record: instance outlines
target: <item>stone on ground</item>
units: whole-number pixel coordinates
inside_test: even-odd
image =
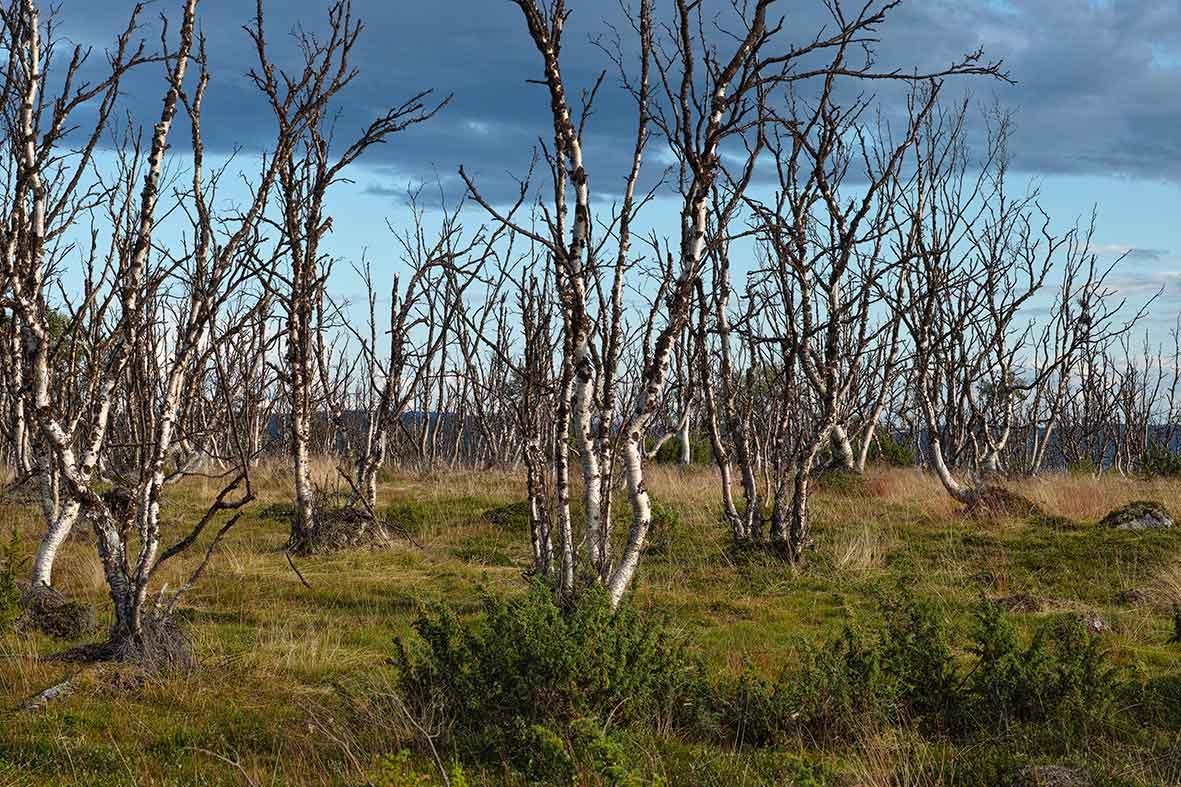
[[[1099,523],[1100,527],[1124,530],[1168,529],[1174,527],[1174,521],[1168,510],[1163,504],[1153,501],[1134,501],[1107,514]]]

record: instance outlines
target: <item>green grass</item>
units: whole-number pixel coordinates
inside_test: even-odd
[[[380,507],[414,536],[382,547],[296,560],[310,590],[291,571],[282,552],[291,502],[280,474],[262,484],[264,494],[228,538],[184,608],[201,666],[191,674],[150,676],[110,664],[86,669],[74,694],[34,713],[15,710],[29,697],[80,669],[48,658],[68,645],[35,635],[0,638],[0,785],[364,784],[378,779],[382,761],[407,748],[412,753],[398,765],[438,779],[421,735],[376,698],[390,691],[392,640],[407,635],[420,603],[444,600],[462,613],[477,610],[481,592],[520,593],[530,557],[528,537],[515,516],[491,522],[483,514],[524,499],[523,480],[509,474],[443,473],[419,477],[396,476],[382,486]],[[1016,485],[1047,511],[1081,523],[1075,530],[1015,520],[984,521],[959,515],[934,482],[908,470],[877,471],[864,483],[822,485],[814,500],[814,547],[804,568],[792,569],[765,554],[734,555],[718,516],[716,477],[707,469],[660,468],[651,473],[660,515],[630,603],[667,617],[715,671],[778,673],[796,641],[816,642],[867,616],[903,582],[917,597],[935,600],[955,631],[965,631],[978,600],[1026,593],[1040,601],[1042,611],[1014,613],[1026,633],[1046,618],[1068,612],[1100,617],[1110,628],[1103,638],[1115,662],[1131,667],[1158,696],[1173,698],[1149,719],[1156,753],[1115,734],[1096,751],[1065,753],[1061,761],[1094,763],[1131,784],[1169,783],[1181,767],[1159,757],[1181,734],[1181,646],[1170,644],[1173,604],[1181,601],[1181,531],[1108,531],[1094,526],[1106,511],[1134,499],[1157,499],[1181,511],[1181,490],[1166,482],[1053,478]],[[627,751],[643,772],[672,784],[889,783],[931,784],[962,779],[985,758],[1005,759],[997,750],[964,751],[905,729],[867,731],[864,738],[819,748],[805,740],[778,748],[716,747],[640,734],[626,740]],[[80,528],[59,559],[57,581],[65,593],[98,605],[101,626],[110,618],[91,536]],[[191,521],[210,489],[194,484],[171,489],[164,516],[173,536]],[[40,525],[34,506],[0,501],[0,533],[15,525],[31,553]],[[175,588],[195,566],[196,555],[174,562],[158,580]],[[506,771],[484,767],[467,770],[469,783],[515,783]],[[1132,586],[1145,590],[1149,601],[1137,607],[1120,604],[1116,596]],[[621,495],[613,518],[616,537],[626,536],[628,510]]]

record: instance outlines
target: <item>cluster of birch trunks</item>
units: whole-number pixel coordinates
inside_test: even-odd
[[[288,549],[309,550],[329,522],[363,528],[376,521],[381,471],[447,466],[524,468],[535,573],[564,597],[599,583],[617,605],[637,575],[653,518],[644,469],[670,439],[686,464],[705,446],[719,478],[719,523],[738,545],[765,547],[794,563],[809,547],[809,484],[819,470],[860,472],[884,440],[908,447],[958,501],[971,504],[991,476],[1081,464],[1128,473],[1177,444],[1178,338],[1168,351],[1141,337],[1154,303],[1126,303],[1114,283],[1120,261],[1098,255],[1094,221],[1066,226],[1044,213],[1037,194],[1010,172],[1010,118],[1001,110],[979,111],[960,96],[965,83],[1007,81],[1007,73],[977,50],[950,64],[877,64],[872,51],[896,2],[824,3],[824,27],[802,34],[785,3],[639,0],[625,10],[629,25],[596,39],[604,70],[593,84],[566,84],[561,51],[571,10],[563,0],[516,0],[521,45],[536,53],[538,98],[551,120],[513,197],[487,195],[476,161],[458,169],[462,192],[428,206],[420,189],[388,220],[393,241],[382,259],[342,262],[326,251],[335,188],[370,149],[446,112],[450,98],[424,90],[393,106],[347,139],[335,122],[358,71],[353,53],[363,29],[348,0],[330,3],[326,20],[297,29],[294,66],[273,60],[260,0],[241,35],[257,55],[247,80],[277,131],[271,147],[208,163],[201,116],[211,76],[197,0],[172,0],[158,45],[145,42],[139,7],[103,54],[58,39],[53,10],[36,0],[2,0],[0,46],[8,53],[0,93],[5,139],[0,167],[0,447],[16,488],[35,489],[45,521],[31,585],[51,587],[58,548],[80,521],[92,529],[114,609],[108,653],[133,655],[147,618],[170,614],[255,495],[252,473],[265,456],[288,461],[295,504]],[[194,475],[214,480],[218,493],[174,542],[162,542],[159,504],[171,484]],[[619,90],[633,123],[626,156],[599,157],[593,108],[602,91]],[[148,592],[161,565],[192,548],[204,552],[191,581],[169,594]],[[155,110],[126,124],[125,82],[140,71],[160,75]],[[333,272],[345,264],[365,282],[366,298],[350,302],[333,292]],[[618,506],[627,506],[626,532],[613,533]]]

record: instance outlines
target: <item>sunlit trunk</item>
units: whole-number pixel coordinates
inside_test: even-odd
[[[50,522],[47,530],[38,547],[33,566],[32,581],[34,586],[52,586],[52,571],[60,548],[68,536],[77,519],[80,509],[79,503],[72,499],[57,507],[57,513]]]
[[[842,424],[834,424],[830,429],[828,437],[831,454],[831,467],[835,469],[853,472],[858,470],[854,460],[854,454],[851,442]]]
[[[692,449],[690,439],[690,419],[688,410],[687,409],[685,415],[680,425],[678,438],[680,443],[680,452],[679,463],[683,466],[689,466],[692,462]]]

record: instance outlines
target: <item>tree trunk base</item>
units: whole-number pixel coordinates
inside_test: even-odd
[[[135,665],[151,674],[186,672],[195,669],[198,665],[188,633],[174,618],[158,618],[149,614],[144,618],[139,632],[134,634],[118,632],[112,632],[106,641],[76,646],[53,656],[53,660],[72,663],[92,663],[111,662]]]
[[[793,546],[789,541],[768,539],[758,540],[747,538],[733,540],[729,550],[731,558],[740,561],[754,559],[764,556],[769,556],[777,560],[795,567],[803,567],[806,563],[805,553],[809,543]]]
[[[314,529],[292,534],[287,545],[287,551],[294,555],[304,557],[330,554],[358,547],[387,547],[396,536],[401,536],[414,543],[410,529],[385,517],[375,517],[361,507],[344,506],[335,509],[322,509],[317,512]]]
[[[1022,519],[1040,518],[1046,515],[1037,504],[1025,497],[1002,486],[989,484],[974,490],[970,501],[964,505],[963,513],[984,518],[997,518],[1010,517]]]

